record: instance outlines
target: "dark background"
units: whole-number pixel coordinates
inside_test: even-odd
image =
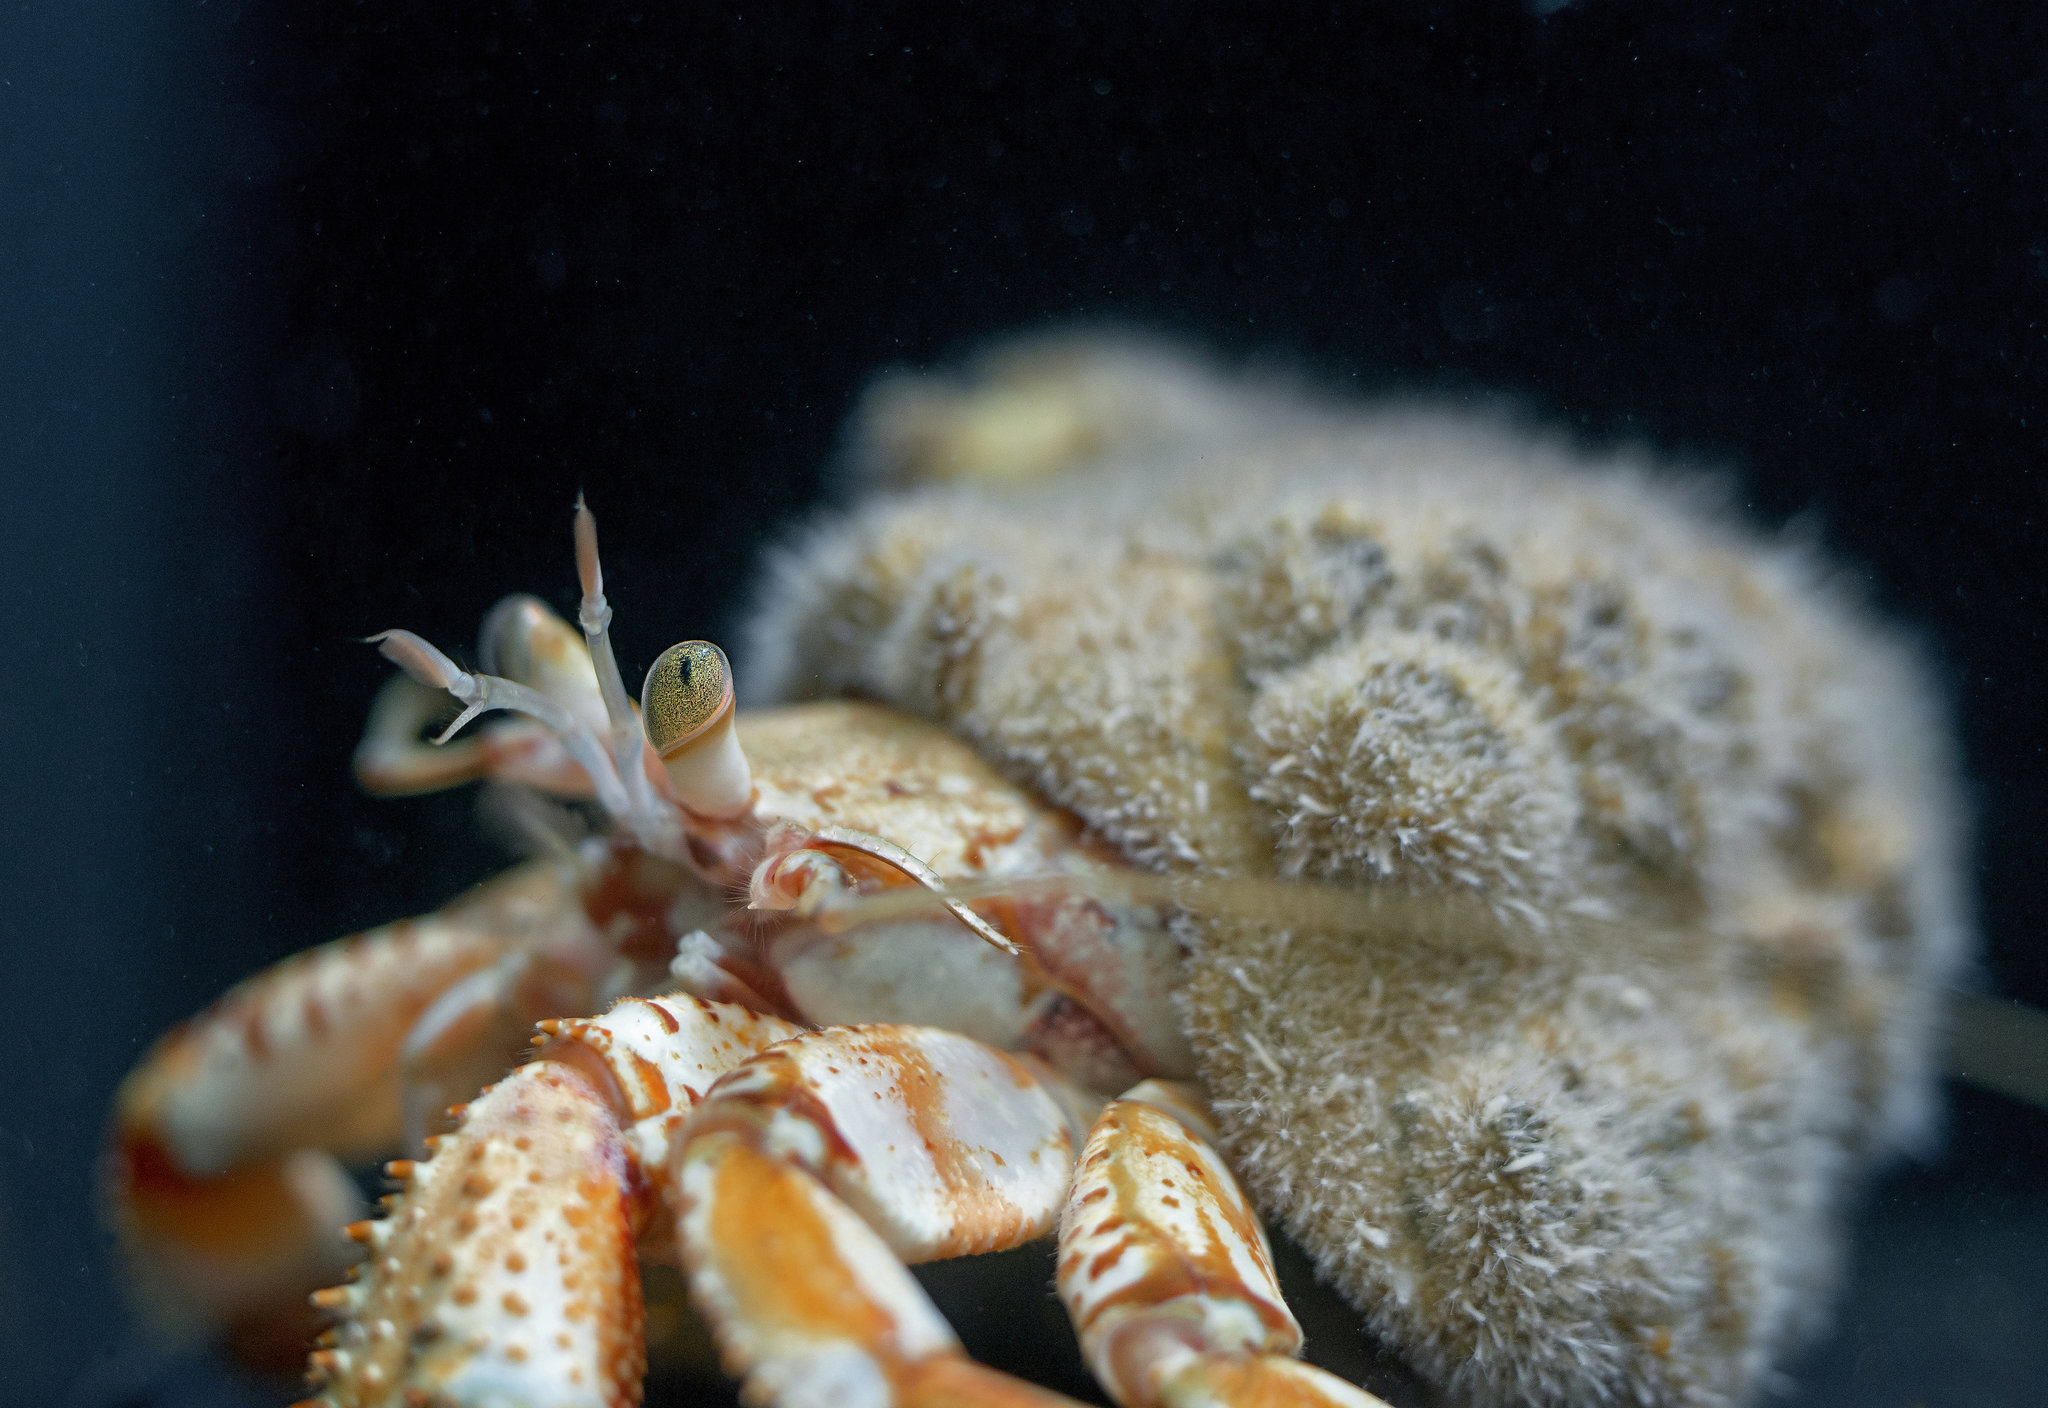
[[[94,1151],[111,1087],[153,1034],[256,965],[354,927],[428,907],[501,862],[464,796],[373,804],[352,792],[345,763],[382,665],[351,638],[398,623],[464,647],[484,609],[514,587],[572,601],[567,509],[580,486],[599,508],[627,675],[674,638],[727,632],[763,541],[822,496],[841,418],[877,367],[955,358],[995,332],[1101,320],[1179,334],[1343,388],[1508,403],[1595,446],[1644,445],[1733,475],[1758,523],[1816,534],[1925,645],[1953,697],[1972,787],[1988,986],[2045,1005],[2043,519],[2048,246],[2048,17],[2024,4],[1498,4],[1275,8],[1063,5],[750,7],[26,0],[0,17],[0,545],[15,633],[0,659],[0,973],[0,1402],[213,1402],[244,1389],[144,1347],[121,1310],[90,1200]],[[1801,1403],[2008,1403],[2048,1397],[2048,1116],[1958,1087],[1947,1157],[1873,1189],[1837,1338],[1794,1366],[1786,1389]]]

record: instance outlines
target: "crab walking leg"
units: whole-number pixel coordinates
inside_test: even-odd
[[[785,1408],[890,1408],[894,1405],[1052,1405],[1068,1400],[968,1361],[951,1330],[903,1264],[1017,1245],[1050,1231],[1071,1167],[1072,1134],[1057,1102],[1022,1063],[967,1038],[927,1027],[877,1026],[827,1029],[766,1051],[719,1084],[689,1126],[677,1164],[680,1240],[694,1298],[715,1332],[729,1371],[745,1376],[748,1401]]]
[[[359,1209],[359,1195],[336,1161],[388,1152],[401,1137],[400,1048],[410,1027],[452,985],[513,953],[556,918],[565,902],[559,872],[539,865],[514,872],[440,914],[390,925],[300,954],[240,984],[209,1009],[166,1035],[125,1081],[118,1095],[105,1170],[107,1208],[148,1309],[173,1329],[225,1331],[247,1358],[263,1359],[275,1340],[291,1355],[312,1326],[296,1308],[306,1290],[332,1278],[354,1257],[333,1231]]]
[[[1095,1377],[1122,1408],[1386,1407],[1362,1389],[1295,1359],[1302,1335],[1279,1290],[1264,1233],[1234,1178],[1210,1145],[1214,1137],[1196,1091],[1173,1083],[1147,1080],[1107,1107],[1088,1137],[1061,1221],[1057,1285]]]
[[[455,1133],[437,1140],[431,1158],[389,1167],[404,1184],[385,1219],[351,1226],[350,1235],[371,1247],[371,1262],[358,1282],[318,1293],[316,1303],[343,1316],[311,1359],[318,1404],[346,1408],[416,1403],[565,1408],[636,1403],[644,1361],[636,1244],[649,1229],[668,1227],[659,1185],[689,1111],[714,1081],[763,1047],[798,1033],[797,1026],[739,1008],[681,996],[623,1001],[602,1018],[544,1022],[549,1037],[538,1056],[470,1102]]]

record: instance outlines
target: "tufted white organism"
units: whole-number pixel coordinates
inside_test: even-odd
[[[893,377],[870,393],[851,454],[878,490],[784,552],[751,641],[759,698],[856,692],[944,724],[1142,865],[1180,874],[1310,879],[1408,896],[1464,896],[1511,922],[1512,941],[1444,926],[1361,935],[1291,921],[1187,916],[1184,1017],[1233,1167],[1375,1329],[1462,1402],[1748,1403],[1768,1368],[1824,1321],[1841,1248],[1842,1201],[1859,1171],[1931,1137],[1936,1005],[1970,943],[1959,876],[1962,832],[1945,721],[1918,662],[1805,547],[1764,538],[1723,509],[1709,483],[1673,477],[1633,455],[1593,459],[1509,424],[1411,407],[1349,405],[1226,375],[1158,344],[1053,339],[1000,347],[964,377]],[[1030,406],[1060,428],[1061,456],[986,453],[987,431]]]

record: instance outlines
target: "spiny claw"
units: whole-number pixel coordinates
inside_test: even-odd
[[[333,1338],[309,1361],[321,1408],[384,1408],[397,1403],[546,1403],[571,1408],[613,1408],[636,1399],[643,1361],[635,1242],[650,1220],[667,1215],[651,1189],[665,1174],[669,1144],[703,1087],[759,1049],[798,1034],[791,1023],[687,997],[623,1001],[602,1019],[545,1022],[550,1049],[461,1107],[461,1123],[426,1160],[397,1161],[386,1170],[406,1186],[387,1200],[388,1218],[350,1228],[352,1237],[375,1248],[361,1282],[317,1293],[315,1306],[342,1316]]]
[[[580,1073],[554,1061],[521,1067],[474,1103],[470,1119],[433,1159],[416,1163],[381,1232],[380,1254],[361,1283],[318,1294],[316,1305],[343,1313],[336,1347],[315,1352],[308,1363],[324,1408],[369,1408],[410,1392],[464,1402],[500,1401],[509,1385],[534,1401],[596,1406],[621,1400],[642,1372],[637,1320],[639,1296],[628,1215],[623,1147],[606,1099]]]

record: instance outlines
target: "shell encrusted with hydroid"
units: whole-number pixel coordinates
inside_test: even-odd
[[[1263,1211],[1299,1241],[1372,1327],[1459,1403],[1742,1405],[1825,1316],[1840,1249],[1842,1208],[1863,1169],[1931,1137],[1938,993],[1967,948],[1953,764],[1938,703],[1910,653],[1839,588],[1812,552],[1744,529],[1704,485],[1625,456],[1595,460],[1501,422],[1413,408],[1350,406],[1219,373],[1160,346],[1067,339],[1000,349],[962,379],[899,376],[871,392],[850,446],[869,493],[782,554],[746,662],[766,697],[860,693],[945,723],[1144,867],[1167,872],[1317,881],[1398,899],[1407,920],[1360,928],[1271,916],[1187,917],[1182,1011],[1233,1162]]]

